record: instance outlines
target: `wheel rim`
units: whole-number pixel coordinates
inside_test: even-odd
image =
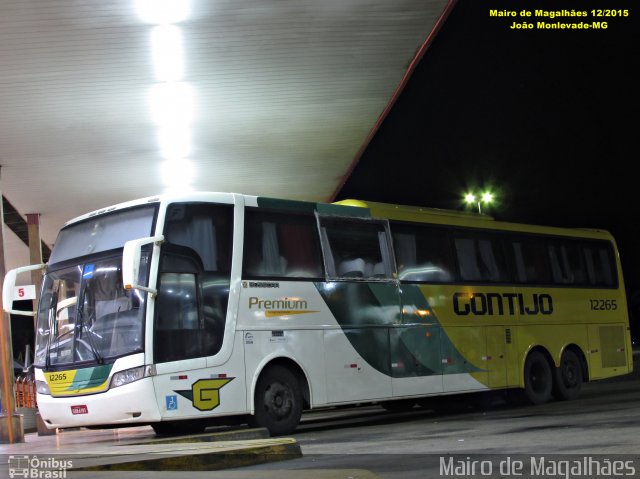
[[[535,363],[537,364],[533,364],[530,370],[530,382],[532,390],[537,393],[543,393],[547,390],[549,383],[549,378],[543,365],[539,363]]]
[[[269,385],[265,392],[265,399],[264,404],[266,412],[272,417],[277,420],[281,420],[286,418],[290,415],[293,408],[293,393],[289,387],[281,383],[277,382]]]
[[[569,388],[575,388],[577,385],[579,380],[578,371],[573,361],[563,361],[562,378],[565,386]]]

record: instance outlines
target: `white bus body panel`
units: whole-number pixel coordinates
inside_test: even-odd
[[[251,411],[254,412],[254,392],[259,375],[266,365],[274,359],[283,358],[291,360],[300,367],[309,384],[311,405],[316,407],[327,403],[325,368],[323,357],[324,352],[323,343],[323,330],[283,330],[281,335],[274,336],[271,331],[256,330],[239,332],[239,337],[243,337],[246,366],[247,383],[250,387],[247,391],[246,401]]]
[[[323,329],[339,327],[312,282],[278,281],[261,281],[243,280],[238,309],[238,322],[237,328],[242,339],[245,353],[247,383],[249,387],[247,391],[247,403],[253,412],[253,404],[254,390],[260,373],[269,362],[277,358],[288,358],[297,364],[305,374],[310,390],[310,403],[315,406],[326,404],[327,400]]]
[[[154,382],[157,405],[163,420],[195,418],[242,414],[247,412],[245,370],[241,335],[235,335],[232,357],[226,363],[214,368],[206,367],[207,358],[199,358],[156,365],[158,373],[154,378]]]
[[[338,403],[362,400],[386,399],[392,397],[392,388],[391,377],[376,370],[363,359],[352,346],[342,329],[325,331],[325,359],[327,366],[327,387],[329,399],[329,403]]]

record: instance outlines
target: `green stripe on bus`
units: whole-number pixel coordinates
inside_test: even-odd
[[[487,371],[472,364],[459,350],[447,334],[446,330],[442,326],[437,316],[429,304],[428,300],[424,296],[418,285],[408,284],[402,284],[402,300],[403,306],[412,306],[417,309],[428,314],[416,315],[425,322],[430,323],[434,323],[440,331],[440,361],[446,359],[447,361],[445,374],[452,374],[478,372]],[[418,323],[415,316],[406,322],[413,322]],[[435,356],[429,355],[430,359]]]
[[[371,214],[368,208],[353,206],[349,206],[334,204],[316,203],[303,201],[279,199],[266,197],[257,197],[258,207],[262,208],[278,210],[286,210],[300,212],[312,213],[316,211],[320,214],[325,215],[331,215],[352,217],[361,218],[370,218]]]
[[[441,326],[427,300],[417,285],[402,285],[402,293],[400,298],[398,286],[391,282],[346,282],[315,283],[317,289],[354,349],[368,364],[381,373],[395,377],[423,376],[479,372],[484,371],[473,364],[462,355]],[[443,366],[444,359],[447,363]]]
[[[287,210],[301,212],[313,213],[316,209],[316,203],[303,201],[289,200],[280,199],[265,197],[258,197],[257,199],[258,207],[263,208],[281,210]]]
[[[100,385],[105,382],[108,377],[113,366],[112,364],[93,367],[78,369],[73,381],[73,382],[68,389],[75,390],[89,389]]]
[[[324,215],[329,215],[344,216],[360,218],[370,218],[371,216],[370,210],[368,208],[349,206],[337,205],[333,204],[329,204],[317,203],[317,209],[318,213]]]

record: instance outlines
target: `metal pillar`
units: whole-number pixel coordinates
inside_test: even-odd
[[[16,413],[15,392],[15,380],[13,370],[13,356],[11,334],[11,324],[10,315],[4,312],[2,297],[0,293],[0,380],[2,407],[0,414],[0,443],[9,443],[24,442],[24,435],[23,416]],[[4,280],[6,272],[4,254],[4,219],[1,200],[0,203],[0,279]],[[1,166],[0,168],[0,185],[1,187]],[[2,197],[0,187],[0,199]]]
[[[43,263],[42,242],[40,235],[40,214],[37,213],[27,214],[28,237],[30,256],[30,264],[39,264]],[[43,274],[42,270],[35,270],[31,272],[31,282],[36,286],[36,297],[33,301],[33,310],[37,311],[40,295],[40,287],[42,280]],[[37,432],[39,436],[50,435],[55,435],[58,429],[48,429],[38,411],[36,413],[36,418]],[[34,317],[34,331],[37,331],[36,319],[38,318]]]
[[[28,236],[30,259],[30,264],[34,265],[43,263],[42,245],[42,241],[40,237],[40,214],[36,213],[31,214],[27,214]],[[40,293],[40,287],[43,276],[42,270],[35,270],[31,272],[31,282],[35,285],[36,293],[36,297],[33,302],[33,310],[37,311]],[[34,316],[34,329],[36,319]]]

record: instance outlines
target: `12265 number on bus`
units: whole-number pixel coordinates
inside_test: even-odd
[[[590,309],[596,311],[610,311],[617,310],[618,308],[617,300],[613,299],[590,299]]]

